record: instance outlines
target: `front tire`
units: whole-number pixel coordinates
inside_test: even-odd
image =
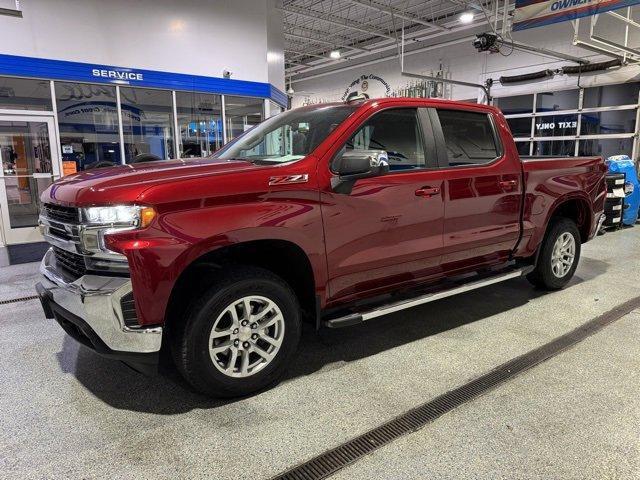
[[[289,362],[297,347],[300,336],[300,309],[296,296],[286,282],[269,271],[254,267],[235,267],[215,280],[215,286],[206,292],[190,306],[185,320],[176,330],[172,348],[175,362],[179,371],[194,388],[207,395],[217,397],[232,397],[249,395],[277,383],[285,372]]]
[[[557,290],[563,288],[573,276],[579,261],[581,250],[580,234],[575,222],[567,218],[558,218],[552,220],[547,233],[543,241],[535,270],[527,275],[527,279],[535,286],[548,290]]]

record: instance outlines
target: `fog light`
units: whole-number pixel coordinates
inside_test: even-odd
[[[93,230],[86,230],[82,231],[81,236],[81,242],[82,246],[85,251],[90,251],[95,252],[101,250],[99,245],[98,230],[97,229]]]

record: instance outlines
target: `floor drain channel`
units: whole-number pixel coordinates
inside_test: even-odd
[[[34,300],[40,298],[36,295],[32,295],[34,296],[30,296],[24,297],[5,300],[0,300],[0,305],[8,304],[12,303],[16,303],[24,301]]]
[[[495,369],[468,383],[446,393],[422,405],[331,450],[325,452],[285,472],[273,477],[273,480],[317,480],[326,478],[379,448],[405,435],[416,431],[444,414],[498,386],[522,372],[558,354],[564,350],[578,343],[637,308],[640,308],[640,297],[636,297],[589,321],[572,331],[542,346],[503,364]]]

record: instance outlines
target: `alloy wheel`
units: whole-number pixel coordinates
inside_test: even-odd
[[[570,270],[574,262],[576,247],[575,238],[570,232],[564,232],[559,236],[554,244],[551,260],[552,273],[558,278],[564,277]]]
[[[248,377],[265,368],[275,357],[280,349],[284,336],[285,325],[284,318],[280,309],[275,302],[265,297],[252,295],[243,297],[230,303],[216,319],[211,330],[209,338],[209,352],[213,363],[220,372],[229,377],[240,378]]]

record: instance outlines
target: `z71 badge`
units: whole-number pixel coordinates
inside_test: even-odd
[[[278,185],[304,183],[308,182],[308,174],[299,174],[297,175],[273,176],[269,178],[269,186]]]

